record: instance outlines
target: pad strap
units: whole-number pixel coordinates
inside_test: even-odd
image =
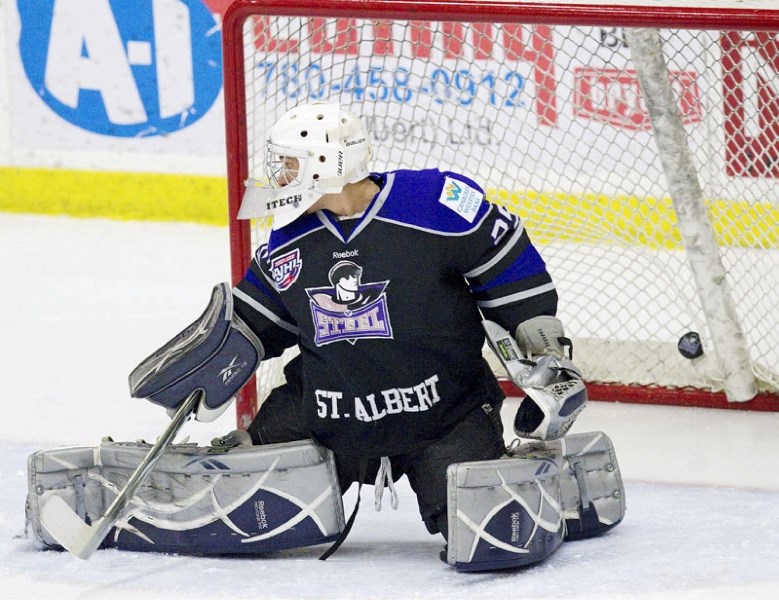
[[[626,508],[624,487],[613,443],[604,432],[588,432],[570,435],[553,441],[525,443],[511,450],[511,455],[520,458],[547,456],[551,453],[561,459],[560,481],[561,497],[566,527],[565,540],[584,539],[600,535],[614,527],[623,520]]]
[[[356,502],[351,514],[346,524],[341,533],[335,541],[318,559],[323,561],[326,560],[339,549],[349,534],[355,521],[360,505],[362,485],[366,475],[367,469],[367,459],[363,458],[359,464],[359,476]]]

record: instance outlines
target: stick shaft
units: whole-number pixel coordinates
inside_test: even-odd
[[[49,505],[42,507],[41,519],[49,533],[64,547],[79,558],[88,559],[95,552],[165,451],[170,445],[183,424],[199,402],[202,394],[199,389],[189,395],[176,412],[173,418],[144,459],[135,470],[125,486],[110,505],[103,516],[92,525],[83,522],[61,498],[53,497]]]

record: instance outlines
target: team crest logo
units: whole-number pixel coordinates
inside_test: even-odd
[[[307,289],[315,327],[315,344],[319,346],[343,340],[353,344],[360,338],[393,338],[387,306],[386,289],[388,281],[368,283],[362,283],[362,268],[351,261],[340,261],[333,266],[328,275],[331,286]]]
[[[275,284],[278,291],[283,291],[287,289],[298,279],[302,266],[302,262],[298,249],[294,249],[289,252],[274,258],[270,262],[270,269]]]

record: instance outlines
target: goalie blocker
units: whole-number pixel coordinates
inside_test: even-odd
[[[616,526],[623,519],[625,510],[624,490],[614,448],[609,437],[599,431],[572,435],[549,442],[529,442],[511,450],[508,457],[495,460],[454,464],[447,470],[449,535],[446,561],[460,571],[483,571],[527,566],[542,561],[554,552],[564,540],[575,540],[597,536]]]
[[[228,452],[192,445],[174,445],[167,450],[102,543],[102,548],[203,555],[255,554],[325,543],[335,540],[344,529],[343,505],[332,453],[310,440],[275,445],[239,447]],[[28,458],[28,494],[26,506],[27,531],[39,549],[62,549],[40,521],[40,507],[53,495],[61,497],[80,518],[88,524],[100,518],[149,450],[149,444],[104,442],[98,447],[71,447],[36,452]]]

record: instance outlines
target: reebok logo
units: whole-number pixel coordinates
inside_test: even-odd
[[[198,457],[193,459],[184,465],[184,467],[194,466],[192,465],[200,466],[208,470],[231,470],[231,468],[223,462],[213,458],[202,458]]]
[[[239,364],[237,362],[239,358],[237,354],[226,367],[222,369],[219,373],[225,386],[230,384],[235,377],[241,372],[246,365],[246,360]]]
[[[549,349],[551,346],[547,337],[543,329],[537,329],[537,333],[541,339],[545,348]]]
[[[549,473],[555,465],[554,461],[546,459],[542,459],[543,461],[536,471],[535,474],[536,477]]]

